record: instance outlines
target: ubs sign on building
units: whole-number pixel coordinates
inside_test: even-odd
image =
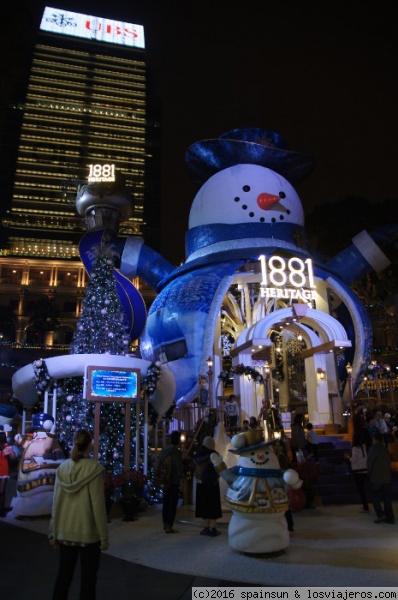
[[[46,7],[43,16],[40,28],[45,31],[78,37],[87,39],[145,49],[144,29],[141,25],[137,25],[73,12]]]

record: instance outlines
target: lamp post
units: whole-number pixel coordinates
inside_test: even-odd
[[[346,367],[348,384],[349,395],[350,411],[350,418],[348,424],[348,433],[352,435],[353,433],[353,394],[352,371],[352,367],[350,363],[347,363]]]
[[[380,406],[381,402],[380,385],[379,377],[379,373],[380,369],[378,365],[376,360],[372,360],[370,366],[369,364],[369,368],[373,371],[374,375],[375,384],[376,390],[376,394],[377,402]]]
[[[264,368],[264,383],[265,393],[266,405],[267,409],[269,408],[272,418],[273,430],[275,430],[275,425],[274,414],[272,408],[270,388],[270,376],[271,370],[268,361],[265,361]],[[270,437],[270,433],[268,425],[268,420],[264,419],[266,422],[266,427],[264,427],[264,432],[268,439]]]
[[[365,376],[364,379],[365,385],[365,389],[367,398],[369,398],[369,392],[368,377]]]
[[[211,356],[207,359],[208,371],[207,373],[208,377],[208,387],[209,405],[210,409],[212,406],[212,394],[213,376],[213,372],[212,368],[214,362]]]
[[[388,382],[388,388],[391,401],[393,408],[394,412],[395,410],[395,402],[394,395],[392,378],[390,365],[386,365],[387,376]]]

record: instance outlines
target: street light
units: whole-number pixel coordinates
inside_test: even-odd
[[[275,430],[275,423],[274,414],[272,408],[270,388],[270,377],[271,369],[268,361],[265,361],[264,366],[264,372],[265,376],[264,380],[265,396],[267,411],[269,407],[272,418],[273,426],[273,430]],[[268,438],[270,437],[270,433],[268,430],[268,419],[263,419],[266,421],[267,427],[264,427],[264,432],[268,434]]]
[[[348,362],[346,366],[347,375],[349,390],[350,413],[349,428],[353,433],[353,394],[352,373],[352,367],[350,363]]]
[[[365,376],[364,378],[366,394],[367,398],[369,397],[369,392],[368,377]]]
[[[395,400],[394,396],[392,378],[391,369],[390,365],[386,365],[387,376],[388,382],[388,389],[394,411],[395,411]]]
[[[213,359],[210,357],[206,360],[208,367],[208,385],[209,403],[209,407],[212,407],[212,388],[213,372],[212,368],[214,363]]]
[[[378,404],[381,404],[380,384],[379,377],[379,373],[380,369],[378,364],[376,360],[372,360],[369,366],[369,369],[374,373],[374,377],[376,390],[376,395]]]

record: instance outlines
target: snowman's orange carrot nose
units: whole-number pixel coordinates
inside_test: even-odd
[[[258,454],[257,452],[257,458],[261,460],[262,458],[263,460],[264,454],[263,452],[259,452]]]
[[[259,207],[263,210],[270,210],[273,206],[273,205],[281,200],[281,197],[278,195],[274,195],[267,193],[263,193],[259,194],[257,198],[257,203]]]

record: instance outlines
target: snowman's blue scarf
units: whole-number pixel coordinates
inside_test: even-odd
[[[243,467],[238,465],[232,468],[232,473],[237,476],[242,476],[264,478],[272,477],[275,478],[282,478],[282,471],[279,469],[269,469],[249,468]]]
[[[186,232],[186,254],[189,256],[200,249],[222,242],[230,242],[230,248],[233,249],[233,241],[239,239],[247,239],[247,247],[250,247],[250,238],[264,238],[264,247],[267,247],[267,240],[283,240],[297,245],[295,239],[297,235],[303,236],[305,232],[304,227],[298,224],[286,222],[284,223],[279,222],[277,223],[252,223],[230,224],[210,224],[193,227]],[[242,248],[240,252],[242,255]]]

